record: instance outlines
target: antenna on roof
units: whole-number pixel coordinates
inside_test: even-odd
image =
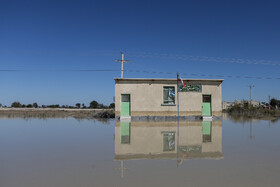
[[[121,58],[123,59],[119,60],[116,60],[114,61],[121,62],[121,78],[123,78],[123,63],[129,62],[132,63],[130,60],[124,60],[124,54],[125,53],[121,52]]]

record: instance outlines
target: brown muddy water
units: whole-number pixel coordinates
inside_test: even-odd
[[[105,122],[86,120],[78,121],[72,118],[64,119],[35,119],[0,119],[0,187],[72,187],[129,186],[219,186],[279,186],[280,180],[280,121],[232,121],[228,119],[219,122],[193,122],[181,121],[178,129],[177,122],[117,122],[113,120]]]

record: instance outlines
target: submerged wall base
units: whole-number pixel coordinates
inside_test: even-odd
[[[176,121],[178,120],[178,116],[131,116],[131,121]],[[186,121],[202,121],[203,119],[203,117],[201,116],[179,116],[179,120]],[[222,116],[212,116],[212,120],[215,121],[220,121],[222,120]],[[120,116],[116,116],[116,120],[119,121],[120,121]]]
[[[177,111],[131,111],[130,115],[133,116],[173,116],[171,117],[179,115]],[[180,111],[180,116],[200,116],[202,115],[202,111]],[[212,116],[222,116],[222,111],[212,111]],[[120,116],[120,111],[115,110],[115,116]]]

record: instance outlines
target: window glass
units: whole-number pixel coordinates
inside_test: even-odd
[[[163,135],[163,151],[171,151],[175,150],[175,132],[164,132]]]
[[[128,94],[124,94],[120,96],[122,96],[122,102],[130,102],[130,95]]]
[[[209,95],[204,95],[203,98],[203,102],[206,103],[211,103],[211,96]]]
[[[175,104],[175,87],[163,87],[163,103],[166,104]]]

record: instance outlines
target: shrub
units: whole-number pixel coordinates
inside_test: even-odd
[[[18,108],[22,107],[21,103],[19,102],[13,102],[11,105],[11,107]]]

